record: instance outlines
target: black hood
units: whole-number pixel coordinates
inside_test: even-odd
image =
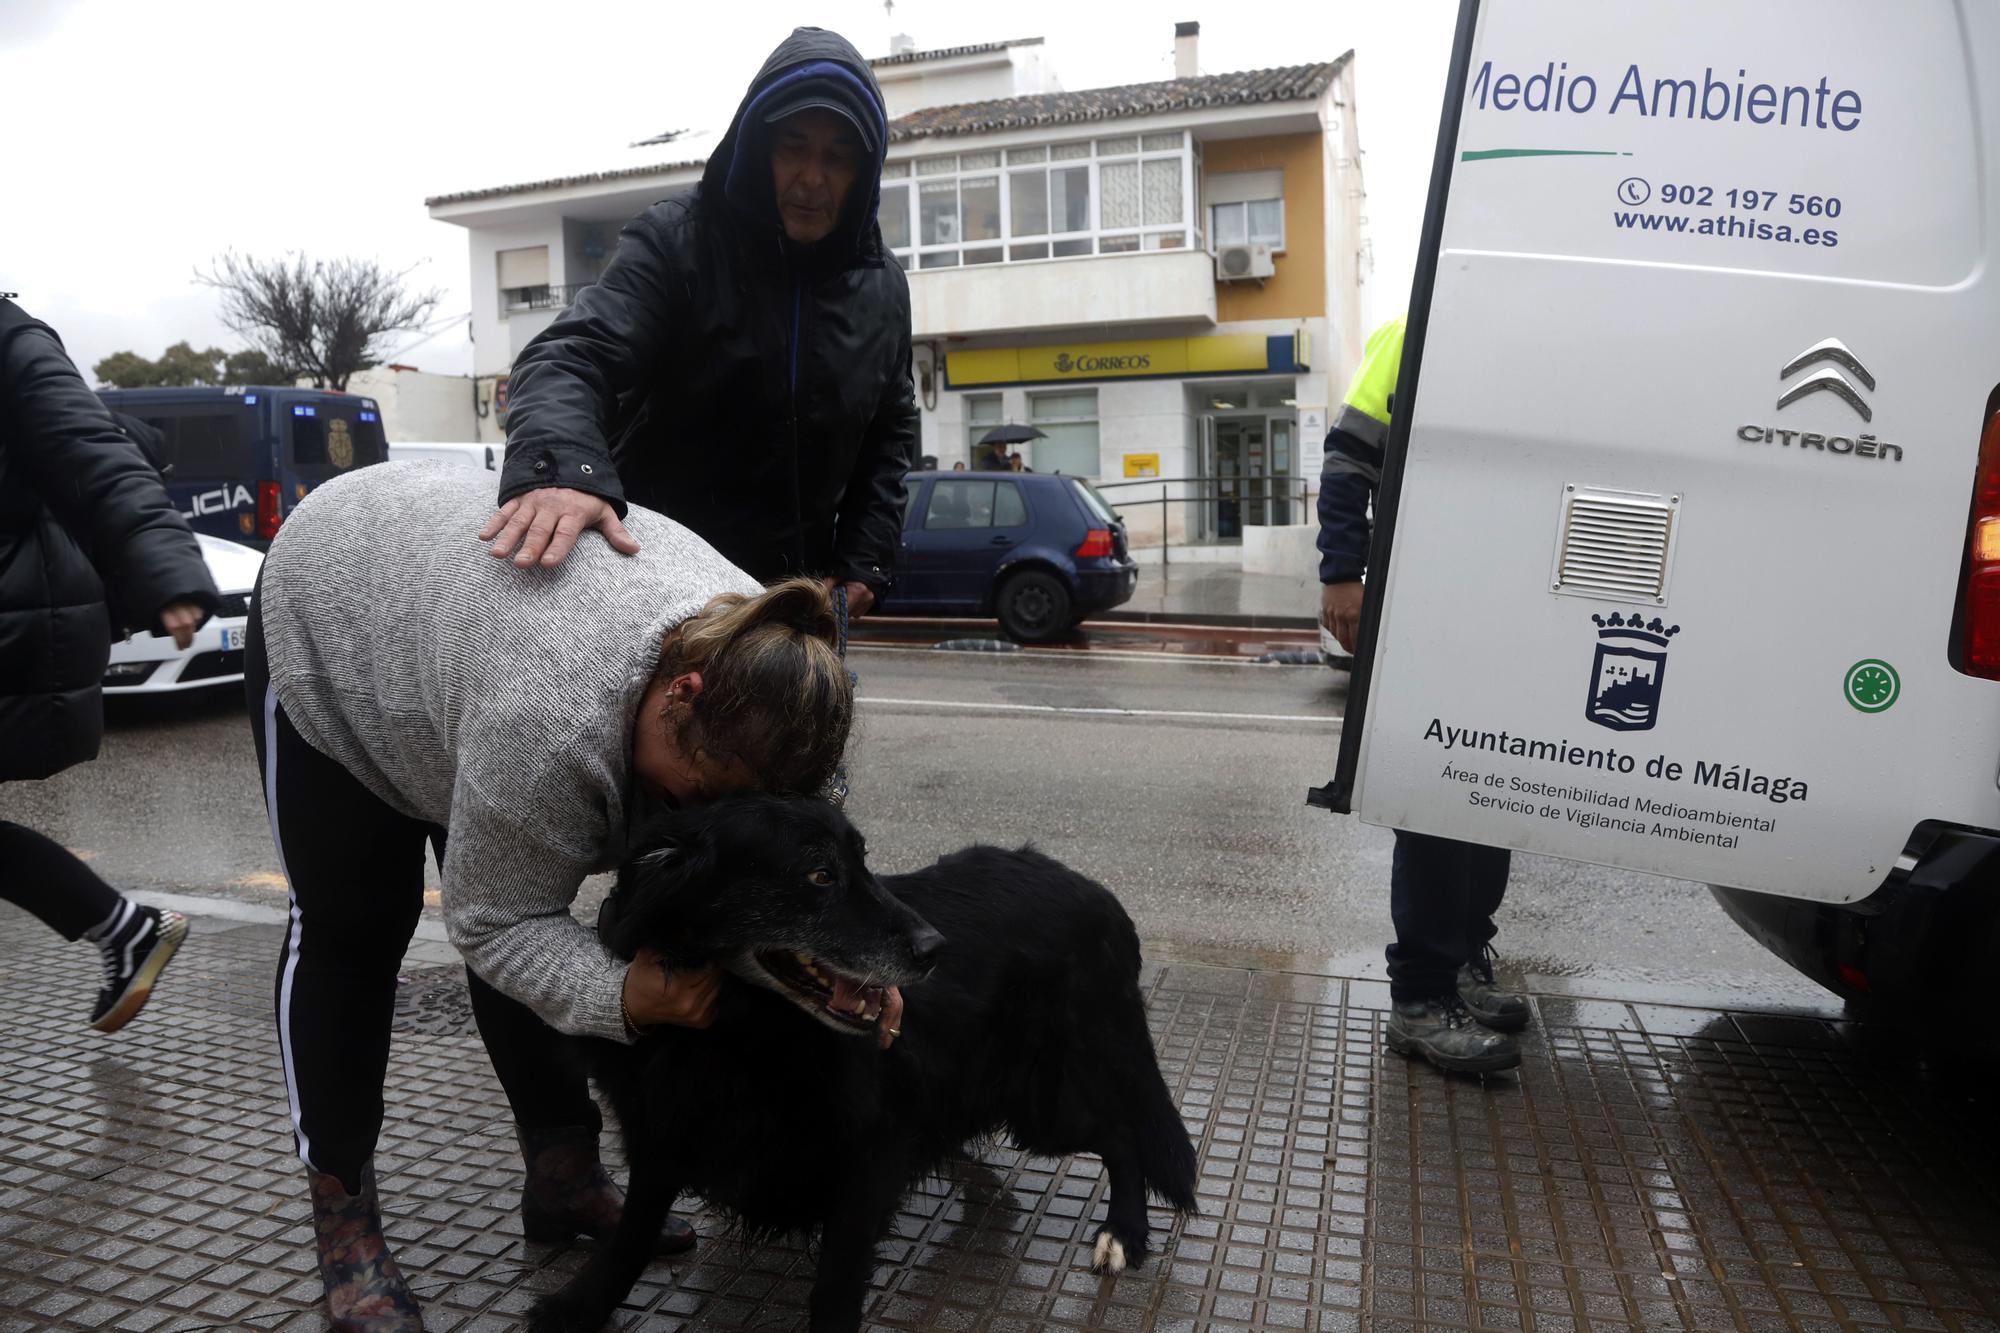
[[[705,205],[729,212],[753,231],[768,231],[796,258],[826,271],[845,266],[857,257],[880,262],[881,246],[876,220],[882,166],[887,143],[887,124],[883,98],[867,62],[851,44],[836,33],[801,26],[772,52],[746,93],[725,136],[707,162],[700,190]],[[835,103],[862,127],[868,157],[845,203],[839,223],[830,235],[808,248],[785,240],[773,193],[765,113],[803,87]]]

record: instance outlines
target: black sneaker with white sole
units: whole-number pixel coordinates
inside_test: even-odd
[[[1521,1062],[1518,1045],[1512,1036],[1481,1025],[1455,992],[1426,1000],[1394,1002],[1385,1037],[1390,1048],[1407,1056],[1421,1056],[1442,1070],[1459,1073],[1488,1073],[1514,1068]]]
[[[180,914],[127,903],[117,924],[96,942],[102,954],[106,978],[89,1025],[98,1032],[114,1032],[126,1024],[144,1007],[155,983],[187,934],[188,922]]]

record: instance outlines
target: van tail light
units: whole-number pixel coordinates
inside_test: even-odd
[[[268,541],[275,538],[283,520],[281,509],[281,490],[278,482],[267,480],[258,482],[256,510],[256,530],[258,538]]]
[[[1076,558],[1108,558],[1114,556],[1114,545],[1111,530],[1103,528],[1091,528],[1084,539],[1073,553]],[[2000,572],[2000,566],[1996,566],[1996,570]],[[1996,638],[2000,638],[2000,633],[1996,633]]]
[[[1989,418],[1981,439],[1968,544],[1964,605],[1962,670],[1971,675],[2000,680],[2000,411]]]

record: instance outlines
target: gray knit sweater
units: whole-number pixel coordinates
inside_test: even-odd
[[[263,567],[261,612],[274,689],[297,731],[398,811],[449,828],[441,879],[448,937],[480,976],[563,1031],[625,1041],[620,1005],[623,968],[567,910],[586,875],[614,864],[622,846],[631,793],[631,737],[639,700],[655,668],[663,635],[720,593],[761,588],[685,527],[635,506],[624,521],[643,549],[629,558],[588,532],[559,568],[522,570],[492,558],[475,535],[496,506],[491,476],[437,464],[391,463],[358,470],[319,487],[286,519]]]

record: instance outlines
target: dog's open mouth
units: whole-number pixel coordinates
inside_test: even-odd
[[[850,1028],[861,1030],[872,1029],[884,1003],[884,988],[845,974],[804,952],[767,951],[755,954],[758,964],[773,978],[801,998],[817,1005],[822,1015]]]

